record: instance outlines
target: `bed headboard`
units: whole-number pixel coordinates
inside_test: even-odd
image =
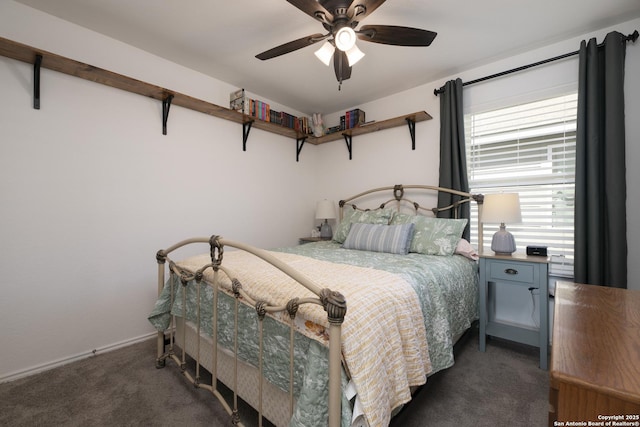
[[[439,212],[452,211],[451,217],[460,218],[460,207],[467,203],[477,202],[479,211],[477,227],[479,248],[484,240],[480,221],[484,196],[480,194],[473,194],[443,187],[423,185],[399,185],[391,186],[371,189],[339,201],[339,222],[343,219],[345,209],[350,208],[363,211],[390,208],[394,209],[399,212],[408,208],[415,214],[429,214],[435,217]],[[453,203],[447,206],[437,206],[439,193],[446,193],[458,196]],[[419,202],[432,203],[432,207],[424,207]],[[377,201],[379,205],[369,208],[362,207],[360,204],[372,206]]]

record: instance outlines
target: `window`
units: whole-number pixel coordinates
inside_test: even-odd
[[[500,192],[519,192],[523,220],[522,224],[506,224],[508,230],[514,234],[518,248],[523,250],[528,245],[543,245],[548,247],[548,252],[551,257],[550,274],[558,276],[573,277],[574,242],[575,148],[577,93],[481,113],[465,115],[465,128],[469,183],[472,193],[490,194]],[[484,238],[487,245],[499,224],[487,224],[484,228]],[[477,221],[477,208],[472,205],[472,221]],[[477,235],[472,237],[477,242]]]

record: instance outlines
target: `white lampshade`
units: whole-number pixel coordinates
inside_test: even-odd
[[[354,65],[361,59],[366,55],[354,44],[354,46],[346,52],[346,53],[348,60],[349,66],[353,66]]]
[[[332,219],[336,218],[335,202],[325,199],[324,200],[318,201],[316,205],[316,219]]]
[[[522,222],[519,194],[515,193],[501,193],[497,194],[489,194],[484,196],[482,215],[482,223],[518,223]]]
[[[512,234],[506,231],[505,223],[520,223],[522,220],[519,196],[517,193],[501,193],[485,195],[483,204],[482,215],[482,223],[500,223],[500,230],[493,235],[491,248],[496,254],[509,255],[516,251],[515,239]]]
[[[329,66],[335,50],[335,47],[327,40],[319,49],[314,52],[317,58],[321,60],[325,65]]]
[[[354,31],[351,27],[343,27],[338,30],[334,37],[335,39],[335,44],[338,49],[345,52],[349,51],[355,45],[356,41],[356,35]]]

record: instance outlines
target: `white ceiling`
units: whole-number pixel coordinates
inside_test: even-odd
[[[326,33],[321,24],[284,0],[179,0],[15,0],[21,3],[98,32],[249,91],[304,113],[335,112],[452,75],[495,60],[640,17],[640,0],[439,0],[388,0],[359,24],[401,25],[435,31],[438,35],[430,47],[399,47],[359,41],[358,46],[366,55],[353,69],[351,79],[344,81],[340,91],[332,66],[326,67],[313,54],[321,43],[266,61],[257,60],[254,55],[283,43],[316,33]]]

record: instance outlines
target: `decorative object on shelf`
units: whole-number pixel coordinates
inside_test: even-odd
[[[500,193],[498,194],[489,194],[485,195],[483,206],[482,219],[482,223],[500,223],[500,229],[494,235],[492,239],[491,249],[498,255],[509,255],[516,251],[516,247],[515,240],[512,234],[506,230],[505,223],[518,223],[522,222],[519,194],[515,193]]]
[[[245,94],[245,90],[242,88],[234,91],[230,93],[230,109],[245,114],[249,114],[249,106],[247,102],[247,98]]]
[[[278,46],[256,55],[258,59],[265,60],[277,57],[314,44],[321,41],[326,41],[314,54],[328,67],[333,57],[334,71],[339,83],[350,78],[353,65],[366,55],[356,46],[356,39],[383,44],[401,46],[429,46],[438,34],[431,31],[409,27],[389,25],[366,25],[355,31],[360,21],[365,18],[383,4],[386,0],[338,0],[334,1],[318,0],[287,0],[306,14],[319,21],[328,32],[324,35],[319,33],[304,37]]]
[[[320,137],[324,135],[325,133],[325,127],[323,121],[323,119],[321,113],[314,113],[312,116],[313,131],[313,135],[316,137]]]
[[[335,219],[336,217],[335,202],[325,199],[324,200],[318,201],[316,205],[316,219],[320,219],[325,221],[321,224],[320,233],[320,237],[324,239],[332,239],[332,229],[328,222],[329,219]]]

